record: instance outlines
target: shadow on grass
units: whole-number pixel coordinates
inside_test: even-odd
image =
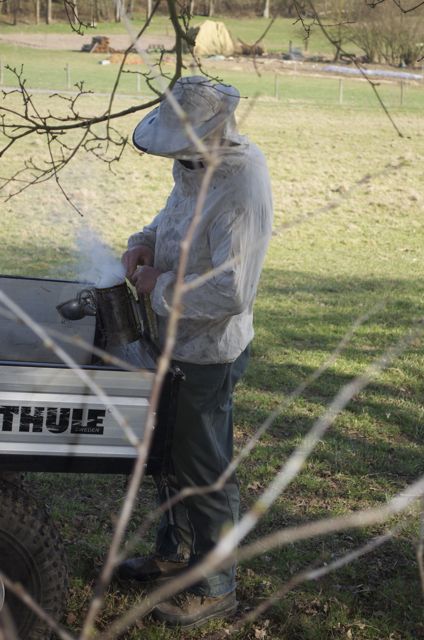
[[[236,397],[236,423],[245,440],[280,401],[318,367],[329,355],[354,320],[389,292],[386,308],[375,314],[357,333],[334,365],[282,414],[240,469],[241,492],[245,510],[265,487],[339,389],[359,373],[389,345],[399,339],[422,312],[422,281],[326,278],[293,272],[267,271],[256,308],[256,337],[250,368]],[[249,538],[253,539],[277,529],[384,502],[424,471],[423,456],[422,370],[423,356],[415,346],[378,380],[352,400],[314,452],[300,476],[287,489]],[[264,637],[286,640],[371,639],[411,640],[424,636],[421,594],[414,555],[412,526],[408,522],[408,531],[372,554],[314,584],[300,586],[264,616],[270,621]],[[93,584],[110,541],[114,516],[119,510],[124,491],[124,479],[101,476],[94,477],[39,474],[34,481],[39,495],[49,501],[67,544],[74,582],[73,605],[78,607],[87,583]],[[358,530],[322,537],[266,553],[240,567],[239,594],[243,610],[259,602],[287,578],[310,564],[320,565],[362,544],[378,531]],[[154,504],[154,489],[148,481],[129,528],[134,530]],[[133,593],[114,583],[108,620],[129,604],[128,597]],[[127,637],[179,637],[177,632],[166,632],[146,618],[142,632],[138,629]],[[239,638],[260,637],[261,620],[254,628],[241,633]],[[209,631],[191,631],[187,637],[206,638]],[[151,528],[145,547],[152,541],[155,527]]]
[[[255,325],[262,340],[256,347],[260,355],[266,352],[267,342],[273,342],[291,349],[309,350],[316,347],[321,351],[331,351],[356,318],[370,310],[379,303],[385,303],[358,332],[362,343],[359,351],[347,349],[347,357],[354,358],[379,348],[381,341],[389,340],[411,326],[412,322],[424,313],[424,282],[420,279],[406,279],[360,278],[355,276],[330,278],[311,274],[272,269],[267,269],[262,278],[259,297],[255,309]]]
[[[424,282],[417,280],[370,279],[312,276],[308,274],[269,270],[265,274],[256,310],[257,336],[253,345],[251,362],[237,397],[238,419],[257,428],[273,408],[324,363],[357,317],[385,299],[385,307],[372,315],[356,332],[334,364],[277,418],[270,432],[278,445],[278,439],[289,435],[295,440],[305,434],[339,391],[361,373],[391,345],[396,343],[424,313]],[[422,404],[424,359],[420,343],[415,342],[395,361],[387,371],[351,400],[328,434],[334,448],[333,457],[341,450],[346,471],[354,473],[357,468],[366,473],[366,465],[376,466],[375,471],[384,472],[385,465],[393,474],[393,465],[399,464],[401,474],[411,477],[418,471],[424,471],[424,464],[419,464],[420,447],[424,442],[424,408]],[[410,474],[405,468],[408,455],[410,459]],[[357,460],[352,466],[348,461],[353,455]]]

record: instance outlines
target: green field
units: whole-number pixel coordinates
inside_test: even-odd
[[[383,303],[358,330],[334,365],[296,401],[285,408],[239,471],[243,510],[247,510],[340,388],[404,335],[424,314],[423,87],[407,87],[403,108],[398,107],[398,84],[380,86],[403,137],[399,137],[363,82],[345,80],[343,106],[339,106],[337,79],[281,75],[278,100],[274,96],[274,73],[259,75],[221,67],[222,77],[238,85],[246,97],[239,109],[242,131],[262,147],[267,157],[272,178],[276,221],[256,306],[256,334],[250,368],[236,395],[236,446],[241,447],[269,413],[312,372],[325,361],[357,317]],[[276,529],[384,503],[424,472],[423,340],[418,337],[390,368],[352,400],[314,452],[299,477],[288,488],[249,538],[254,539]],[[112,172],[92,156],[81,153],[62,174],[62,185],[85,216],[79,218],[51,181],[2,203],[2,273],[54,277],[75,277],[79,271],[75,233],[87,224],[120,254],[130,233],[140,228],[161,206],[172,184],[170,160],[139,155],[128,148]],[[419,529],[418,509],[399,520],[405,525],[391,542],[351,565],[314,583],[301,585],[236,637],[246,640],[259,637],[286,640],[416,640],[424,636],[421,587],[415,552]],[[78,629],[111,537],[112,521],[124,495],[124,477],[32,475],[31,490],[43,501],[48,501],[65,540],[71,568],[70,600],[63,623],[74,632]],[[364,530],[348,531],[284,547],[239,565],[239,597],[242,613],[259,603],[293,575],[310,565],[317,566],[351,550],[386,528],[383,524]],[[59,88],[66,60],[95,91],[108,91],[113,78],[111,67],[100,67],[93,56],[24,50],[1,45],[2,60],[24,60],[31,86]],[[201,630],[182,633],[165,631],[148,617],[127,633],[126,638],[211,638],[226,627],[217,621]],[[0,176],[4,178],[19,169],[25,159],[47,157],[41,136],[23,141],[1,160]],[[139,589],[113,582],[99,624],[102,628],[142,595]],[[134,530],[155,504],[151,479],[144,484],[130,530]],[[87,114],[105,110],[107,98],[93,95],[82,102]],[[121,133],[130,135],[140,116],[134,115],[117,121]],[[34,97],[45,112],[56,100],[42,94]],[[115,108],[126,108],[135,102],[130,96],[118,96]],[[140,550],[148,550],[154,531]]]
[[[88,54],[79,52],[59,51],[52,52],[13,45],[0,44],[0,61],[3,66],[3,86],[8,87],[17,87],[17,79],[11,68],[20,71],[22,67],[27,87],[34,90],[49,90],[53,92],[76,90],[75,84],[84,82],[84,90],[107,94],[113,88],[119,68],[118,64],[100,64],[107,56],[99,54]],[[318,75],[312,70],[303,73],[301,69],[279,65],[271,67],[265,62],[230,61],[204,60],[204,69],[213,76],[237,85],[244,99],[259,96],[276,98],[288,106],[315,105],[339,106],[340,79],[329,74]],[[424,86],[418,82],[403,83],[402,89],[399,81],[385,81],[378,82],[378,91],[386,106],[392,109],[403,107],[410,111],[422,112],[424,104]],[[368,83],[362,79],[343,78],[343,105],[354,108],[377,109],[377,100]],[[143,83],[143,79],[137,80],[137,74],[148,72],[148,67],[144,63],[139,65],[126,65],[121,76],[118,92],[143,99],[154,95]],[[166,59],[165,69],[170,73],[174,70],[171,64],[172,60],[169,55]]]

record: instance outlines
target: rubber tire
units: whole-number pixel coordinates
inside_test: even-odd
[[[21,584],[40,606],[56,620],[60,620],[66,601],[68,575],[65,554],[59,534],[45,509],[36,504],[35,498],[21,487],[0,480],[0,568],[8,578]],[[5,599],[21,640],[46,640],[52,635],[49,627],[18,598],[6,589]]]

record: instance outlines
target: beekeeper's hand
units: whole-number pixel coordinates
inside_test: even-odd
[[[139,295],[150,293],[152,292],[156,284],[157,278],[161,275],[161,271],[153,267],[149,266],[142,266],[137,269],[132,277],[132,281]]]
[[[133,281],[133,276],[138,266],[143,265],[153,266],[154,254],[151,248],[144,245],[137,245],[124,253],[121,259],[122,263],[126,270],[126,277],[132,281]]]

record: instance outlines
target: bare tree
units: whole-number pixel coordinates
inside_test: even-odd
[[[46,24],[51,24],[52,20],[52,0],[46,0],[45,13],[45,20]]]
[[[34,3],[34,14],[35,24],[37,24],[38,25],[40,21],[40,0],[35,0]]]
[[[126,115],[150,108],[169,92],[182,70],[182,44],[188,38],[185,25],[178,15],[176,2],[168,0],[168,11],[176,35],[175,62],[172,76],[163,74],[159,87],[151,67],[144,75],[146,83],[156,89],[158,97],[120,111],[114,111],[114,99],[123,70],[124,56],[106,112],[88,117],[81,115],[80,100],[86,93],[82,84],[74,97],[61,96],[67,114],[42,111],[27,88],[22,70],[14,70],[19,89],[9,97],[22,99],[20,110],[5,97],[0,128],[6,140],[0,155],[6,157],[25,137],[38,135],[44,137],[49,159],[47,165],[32,160],[2,186],[16,193],[52,178],[61,189],[60,173],[82,150],[97,157],[110,165],[121,157],[127,142],[113,123]],[[238,544],[242,542],[300,471],[308,458],[347,403],[371,382],[423,333],[423,322],[421,318],[410,332],[393,345],[364,372],[342,387],[328,407],[290,457],[283,463],[259,498],[237,526],[225,534],[220,542],[203,563],[182,578],[167,585],[118,619],[100,635],[103,639],[115,638],[139,617],[146,614],[153,604],[191,584],[203,573],[223,564],[232,562]],[[182,250],[165,348],[158,366],[158,373],[153,392],[145,439],[140,442],[129,431],[127,436],[138,452],[137,464],[115,530],[106,562],[101,572],[94,599],[90,606],[81,635],[82,640],[91,637],[114,568],[122,557],[122,543],[142,477],[153,426],[153,418],[165,373],[170,361],[183,296],[186,291],[183,278],[191,241],[202,210],[202,201],[218,162],[217,156],[205,149],[190,128],[184,115],[174,106],[182,125],[187,127],[205,161],[207,169],[191,224]],[[279,545],[352,527],[360,527],[385,521],[394,514],[404,513],[424,492],[424,482],[421,478],[388,502],[371,511],[349,514],[342,517],[273,532],[270,536],[245,547],[240,555],[247,558]],[[345,558],[334,560],[326,567],[303,572],[283,586],[276,596],[283,595],[303,581],[316,579],[386,542],[394,533],[390,532],[373,540]],[[79,375],[83,374],[56,342],[0,292],[1,303],[22,322],[26,323],[45,342]],[[91,389],[112,412],[125,431],[125,424],[100,388]],[[17,585],[9,584],[5,575],[3,580],[41,616],[43,615]],[[71,635],[46,616],[46,620],[63,640],[71,640]],[[158,4],[148,10],[148,20],[140,33],[135,36],[125,55],[137,44],[138,37],[148,26]],[[259,428],[262,434],[271,425],[281,407]],[[66,136],[79,131],[78,141],[71,146]],[[247,449],[252,450],[260,435],[248,442]],[[195,487],[191,491],[211,491],[215,487]],[[271,601],[252,613],[253,620]],[[342,36],[337,34],[334,40],[342,49]],[[118,7],[114,18],[121,20],[121,12]],[[342,10],[339,16],[341,21],[347,16]],[[350,338],[350,333],[339,348],[344,346]],[[186,492],[173,500],[185,498]],[[209,11],[213,10],[213,2],[209,2]],[[364,320],[360,316],[355,326]],[[211,271],[205,278],[215,275]]]

